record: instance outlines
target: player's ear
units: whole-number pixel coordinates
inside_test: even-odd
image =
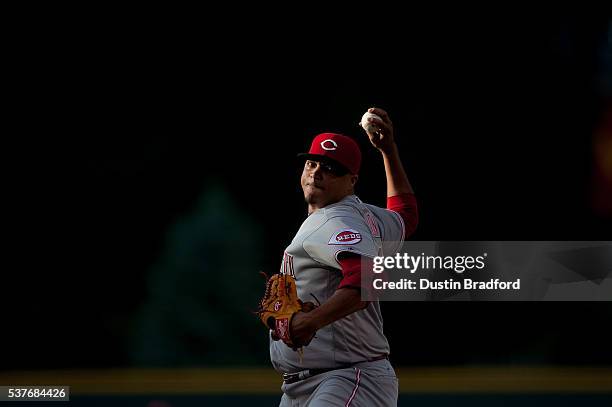
[[[354,187],[356,184],[358,180],[358,175],[356,174],[352,174],[351,177],[351,185]]]

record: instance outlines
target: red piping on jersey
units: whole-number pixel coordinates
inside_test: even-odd
[[[418,211],[417,202],[414,194],[406,193],[393,196],[387,198],[387,209],[398,213],[404,221],[405,229],[404,240],[414,233],[418,224]]]
[[[361,370],[358,368],[354,368],[356,371],[356,381],[355,386],[350,397],[347,401],[345,405],[345,407],[350,407],[351,403],[355,397],[360,383],[360,378]]]

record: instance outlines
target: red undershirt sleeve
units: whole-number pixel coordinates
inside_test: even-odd
[[[418,224],[418,211],[417,202],[414,194],[406,193],[390,197],[387,198],[387,209],[397,212],[401,217],[405,225],[405,230],[404,239],[405,239],[412,235],[416,229]]]
[[[366,278],[362,279],[362,271],[366,273],[372,273],[373,267],[373,259],[347,252],[343,256],[341,255],[339,259],[342,269],[343,278],[339,284],[338,289],[349,288],[360,290],[363,296],[364,295],[371,300],[376,297],[376,294],[372,288],[372,279],[374,275],[366,276]],[[376,275],[379,278],[385,278],[381,275]]]
[[[359,288],[361,287],[361,261],[362,257],[357,255],[351,255],[349,256],[345,256],[339,259],[343,276],[338,288],[350,287]]]

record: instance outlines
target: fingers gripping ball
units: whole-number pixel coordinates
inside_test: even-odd
[[[367,132],[372,134],[378,132],[379,130],[378,126],[371,122],[369,122],[369,119],[372,118],[382,121],[382,118],[374,113],[366,112],[362,117],[360,124],[363,129]]]
[[[265,293],[260,303],[257,313],[263,324],[271,330],[273,339],[279,339],[292,348],[298,348],[307,344],[296,342],[291,334],[291,321],[296,312],[309,312],[316,306],[311,302],[304,303],[298,298],[295,280],[292,276],[288,275],[275,274],[267,280]]]

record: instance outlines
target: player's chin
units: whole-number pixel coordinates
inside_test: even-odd
[[[309,204],[312,204],[317,202],[317,200],[314,194],[305,192],[304,195],[305,202]]]
[[[306,187],[304,190],[304,196],[306,203],[311,204],[317,203],[321,201],[322,197],[322,195],[320,191],[315,188],[311,187]]]

